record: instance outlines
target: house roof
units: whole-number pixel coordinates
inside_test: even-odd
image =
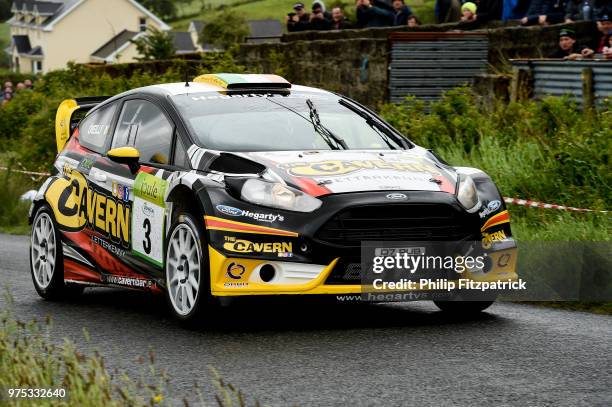
[[[35,46],[28,54],[28,55],[33,56],[43,56],[42,46]]]
[[[197,49],[193,42],[190,32],[171,32],[173,39],[174,46],[177,54],[185,53],[189,53],[196,52]]]
[[[43,51],[41,46],[37,46],[32,49],[29,36],[25,35],[13,35],[12,38],[12,42],[10,47],[5,50],[10,53],[15,49],[19,55],[23,56],[34,57],[43,57]]]
[[[282,36],[283,30],[283,26],[279,20],[273,19],[264,19],[260,20],[247,20],[250,30],[249,38],[257,39],[258,38],[278,38]]]
[[[12,38],[13,44],[19,54],[24,54],[30,52],[32,48],[31,49],[31,44],[29,38],[29,36],[25,35],[13,35]]]
[[[12,9],[13,12],[18,11],[37,12],[41,15],[53,15],[64,5],[64,1],[59,0],[53,1],[46,1],[24,0],[16,0],[13,2]]]
[[[67,15],[78,6],[86,2],[86,0],[47,0],[43,1],[35,0],[13,0],[12,12],[20,11],[33,12],[35,8],[41,16],[49,16],[42,23],[43,28],[47,31],[51,30],[54,24]],[[158,17],[135,0],[126,0],[148,17],[157,23],[163,31],[171,28]],[[12,23],[16,22],[14,16],[7,22]]]
[[[142,33],[127,30],[123,30],[118,34],[103,45],[91,54],[92,57],[105,60],[121,49],[123,47],[130,42],[130,40]]]
[[[37,11],[42,17],[46,17],[41,24],[44,28],[48,26],[57,19],[66,14],[75,6],[85,0],[49,0],[45,1],[27,0],[14,0],[12,7],[12,12],[14,13],[18,11],[33,12]],[[7,22],[15,22],[14,16]]]

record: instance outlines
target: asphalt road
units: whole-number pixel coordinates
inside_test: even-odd
[[[166,369],[171,378],[170,395],[177,404],[185,397],[194,401],[193,382],[203,387],[209,404],[213,404],[209,366],[214,366],[225,379],[241,389],[252,402],[255,398],[268,405],[330,406],[335,405],[403,406],[414,405],[493,405],[612,406],[612,317],[507,303],[495,304],[488,312],[469,320],[447,319],[430,303],[355,305],[314,305],[306,301],[237,302],[220,310],[214,328],[207,331],[188,331],[177,325],[166,310],[163,299],[128,290],[88,289],[80,299],[62,303],[47,302],[38,297],[32,285],[27,258],[28,238],[0,235],[0,285],[9,284],[16,314],[23,320],[51,315],[54,322],[53,333],[59,342],[64,335],[71,338],[85,351],[100,350],[110,368],[123,368],[135,374],[140,371],[139,357],[153,349],[158,365]],[[86,343],[82,331],[85,327],[92,337]],[[0,306],[7,306],[3,297]]]

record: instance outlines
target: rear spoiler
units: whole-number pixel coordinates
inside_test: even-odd
[[[56,141],[58,153],[61,152],[70,136],[78,124],[78,120],[73,118],[76,112],[87,112],[111,97],[107,96],[97,96],[95,97],[84,97],[64,100],[57,109],[55,126],[56,134]]]

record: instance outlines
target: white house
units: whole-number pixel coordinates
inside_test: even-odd
[[[77,63],[98,62],[133,62],[138,55],[135,45],[129,41],[144,35],[148,27],[152,26],[163,31],[171,30],[169,26],[147,9],[134,0],[14,0],[12,7],[13,17],[7,21],[10,26],[11,44],[6,51],[10,55],[13,68],[18,71],[35,73],[64,68],[70,60]],[[183,33],[172,33],[178,53],[192,52],[197,51],[188,32]]]

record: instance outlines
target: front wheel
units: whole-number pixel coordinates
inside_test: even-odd
[[[48,206],[44,205],[37,210],[32,226],[30,250],[30,262],[31,274],[35,289],[40,296],[46,299],[66,299],[81,294],[83,290],[82,286],[68,285],[64,282],[64,268],[61,236],[56,226],[51,209]]]
[[[211,304],[210,279],[208,257],[203,245],[204,232],[202,227],[191,214],[181,213],[171,229],[167,239],[165,268],[166,272],[166,294],[171,311],[176,318],[187,325],[192,325],[201,321],[205,315]]]

